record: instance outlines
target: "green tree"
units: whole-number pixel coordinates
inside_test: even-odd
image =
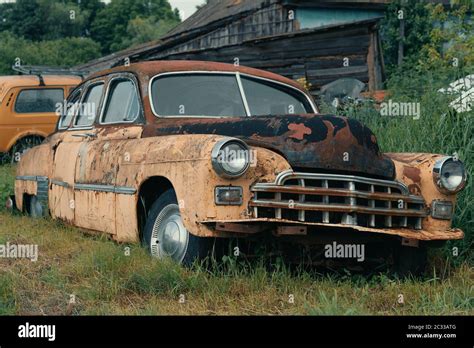
[[[429,11],[423,1],[413,0],[395,0],[388,6],[385,19],[381,23],[382,46],[384,54],[385,62],[389,71],[393,70],[397,66],[399,42],[403,43],[405,59],[417,59],[420,47],[428,43],[430,39],[429,35],[433,22],[429,15]],[[401,38],[400,31],[400,22],[403,21],[405,35]]]
[[[178,12],[173,10],[167,0],[148,0],[144,1],[126,0],[112,0],[107,6],[98,12],[91,28],[92,38],[101,44],[103,53],[108,53],[122,49],[127,42],[133,42],[133,36],[134,31],[133,27],[137,27],[137,22],[129,24],[133,19],[140,18],[144,19],[153,18],[147,22],[139,25],[144,31],[149,29],[143,29],[153,23],[158,23],[163,20],[169,25],[178,24],[180,20]],[[161,33],[161,29],[156,32]]]
[[[52,0],[18,0],[14,3],[10,4],[2,4],[0,8],[2,15],[0,29],[2,31],[8,30],[16,35],[29,40],[37,41],[55,39],[66,37],[81,36],[85,34],[88,21],[89,12],[80,8],[74,1],[66,1],[60,2]]]
[[[120,45],[121,48],[125,48],[132,47],[148,42],[155,40],[161,37],[174,27],[176,26],[176,21],[167,19],[165,20],[159,20],[154,17],[143,18],[141,17],[137,17],[129,21],[127,28],[127,34]]]

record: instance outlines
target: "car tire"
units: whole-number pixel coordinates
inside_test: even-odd
[[[29,202],[29,213],[31,217],[36,218],[41,218],[46,216],[44,207],[36,195],[34,195],[30,197]]]
[[[427,248],[420,245],[418,248],[414,247],[402,246],[398,246],[395,248],[394,259],[395,263],[394,266],[394,270],[397,275],[404,278],[412,276],[415,277],[419,277],[423,275],[425,271],[427,264]]]
[[[212,238],[197,237],[188,232],[185,227],[180,214],[175,192],[169,189],[156,200],[149,211],[145,226],[143,233],[143,244],[152,256],[159,259],[171,258],[175,262],[188,266],[192,265],[196,260],[200,261],[207,257],[210,249]]]

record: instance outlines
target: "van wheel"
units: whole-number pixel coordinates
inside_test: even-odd
[[[401,277],[408,277],[410,276],[419,277],[423,275],[425,271],[427,264],[427,248],[424,246],[414,247],[400,246],[395,247],[394,259],[395,263],[394,268],[395,273]]]
[[[176,262],[189,266],[196,260],[202,260],[207,256],[210,249],[210,244],[211,238],[198,237],[191,234],[187,231],[182,220],[174,191],[169,189],[155,201],[149,212],[143,234],[143,243],[153,257],[160,259],[169,257]]]
[[[23,154],[24,154],[30,149],[42,143],[44,139],[40,136],[34,135],[33,136],[29,136],[19,139],[13,146],[10,152],[11,163],[14,164],[12,163],[18,162],[20,156],[20,159]]]
[[[45,216],[45,213],[44,208],[39,199],[35,195],[30,197],[29,202],[29,212],[31,217],[36,218],[41,218]]]

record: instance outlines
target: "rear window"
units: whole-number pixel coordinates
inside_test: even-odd
[[[22,90],[19,94],[16,101],[15,108],[15,113],[52,113],[56,112],[57,107],[58,103],[62,103],[64,99],[64,93],[63,89],[31,89],[27,90]]]

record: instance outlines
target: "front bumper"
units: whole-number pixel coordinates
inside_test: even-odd
[[[290,220],[270,218],[260,218],[252,219],[229,220],[209,220],[200,222],[218,232],[234,234],[235,235],[249,235],[259,233],[265,231],[271,231],[277,233],[278,229],[284,227],[300,226],[305,228],[306,233],[299,232],[298,229],[294,229],[294,233],[291,233],[292,229],[288,229],[288,232],[284,235],[307,235],[311,230],[318,231],[323,231],[334,230],[335,232],[342,229],[349,231],[354,231],[389,235],[393,236],[397,236],[408,239],[424,241],[447,240],[458,240],[464,238],[464,231],[455,228],[447,230],[418,230],[402,228],[379,229],[357,226],[352,226],[337,224],[329,224],[305,222],[297,222]]]

